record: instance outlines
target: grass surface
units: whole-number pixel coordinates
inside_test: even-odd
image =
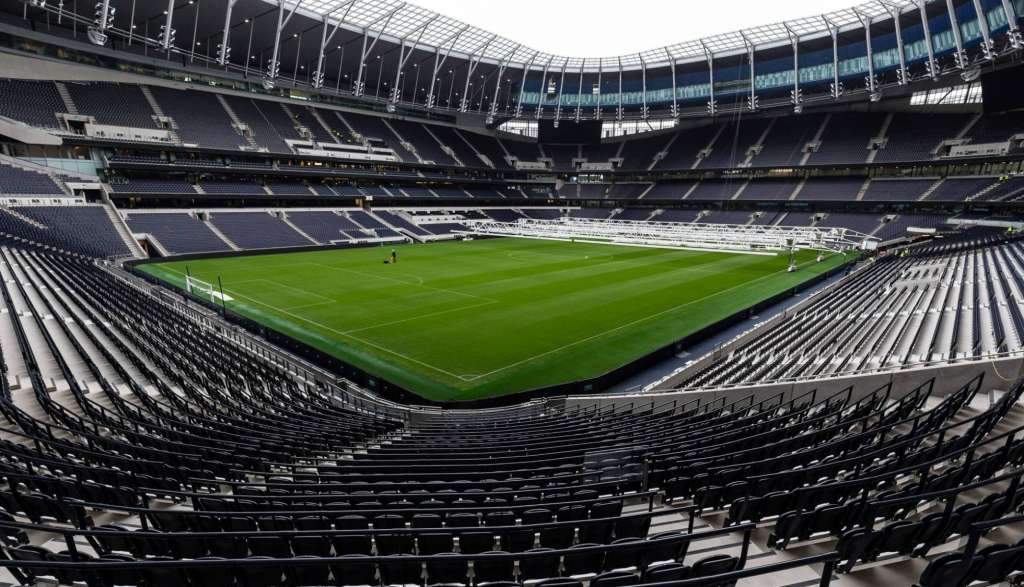
[[[815,264],[813,251],[799,253],[800,270],[786,273],[787,257],[683,251],[517,239],[513,238],[398,246],[399,264],[383,264],[389,249],[375,248],[320,251],[149,264],[139,269],[182,288],[187,266],[193,276],[215,284],[220,276],[232,310],[433,400],[467,400],[496,396],[600,375],[729,315],[794,286],[843,262],[839,255]]]

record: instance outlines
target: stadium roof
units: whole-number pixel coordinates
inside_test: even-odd
[[[718,55],[743,52],[750,46],[760,47],[788,43],[795,37],[804,39],[828,35],[832,29],[858,28],[868,21],[890,19],[893,12],[917,7],[913,0],[879,0],[832,12],[695,39],[624,55],[587,57],[556,55],[534,49],[516,41],[422,7],[414,3],[397,0],[297,0],[298,12],[359,32],[397,43],[404,41],[421,49],[439,49],[466,57],[517,67],[580,70],[611,70],[666,65],[672,62],[705,58],[709,52]],[[278,6],[277,0],[260,0],[273,6]],[[292,0],[286,0],[287,9],[296,6]]]

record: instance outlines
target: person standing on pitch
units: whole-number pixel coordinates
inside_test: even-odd
[[[393,264],[397,263],[397,253],[396,249],[392,249],[391,252],[391,263]]]

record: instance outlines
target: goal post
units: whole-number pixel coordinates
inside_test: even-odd
[[[196,291],[204,297],[208,298],[211,302],[215,302],[217,297],[214,287],[212,284],[188,275],[186,278],[186,289],[189,294],[195,294]]]

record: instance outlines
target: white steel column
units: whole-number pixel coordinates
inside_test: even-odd
[[[433,108],[436,104],[436,99],[435,90],[439,72],[447,60],[454,45],[465,31],[469,29],[469,24],[455,32],[437,46],[435,53],[435,59],[433,73],[431,76],[430,87],[425,105],[428,109]],[[441,49],[447,45],[447,49]],[[442,59],[442,53],[444,54]]]
[[[935,52],[927,12],[927,0],[918,0],[917,5],[923,30],[925,43],[928,56],[928,60],[926,65],[927,73],[932,80],[937,80],[939,76],[939,68],[935,56]]]
[[[301,5],[302,0],[297,0],[285,18],[285,2],[282,0],[278,0],[278,17],[271,58],[268,64],[266,74],[262,82],[265,89],[270,90],[275,86],[277,76],[280,70],[279,55],[281,35],[285,27]]]

